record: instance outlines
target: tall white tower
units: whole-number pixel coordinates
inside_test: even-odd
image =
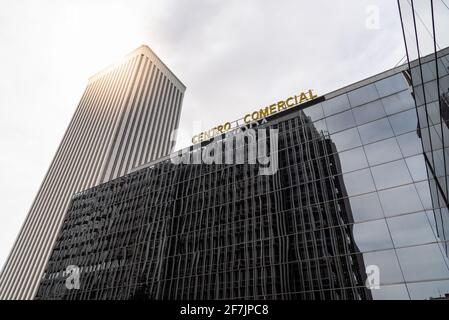
[[[177,128],[184,94],[186,88],[148,46],[142,46],[126,56],[123,61],[106,69],[90,78],[80,102],[45,177],[0,275],[0,299],[33,299],[72,195],[83,190],[125,174],[135,167],[170,153],[173,144],[170,140],[171,132]]]

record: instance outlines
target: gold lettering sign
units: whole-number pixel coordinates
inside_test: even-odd
[[[246,114],[242,117],[244,124],[248,124],[252,122],[260,120],[270,116],[274,114],[303,103],[317,98],[317,95],[314,94],[313,90],[308,90],[308,91],[289,97],[286,99],[262,108],[251,113]],[[230,130],[238,126],[238,124],[233,127],[230,122],[227,122],[222,125],[217,126],[211,129],[196,135],[192,137],[192,143],[196,144],[213,138],[218,135],[225,133]]]

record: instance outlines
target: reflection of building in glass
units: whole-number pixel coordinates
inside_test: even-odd
[[[371,292],[365,288],[365,266],[354,239],[352,231],[354,220],[341,171],[341,166],[336,147],[328,135],[318,132],[310,118],[301,111],[289,114],[285,113],[258,127],[279,129],[279,170],[275,175],[261,176],[257,165],[208,165],[202,164],[174,165],[168,160],[157,161],[133,173],[78,194],[73,199],[37,295],[38,298],[76,299],[99,299],[106,298],[131,299],[372,299]],[[69,264],[81,267],[81,290],[66,291],[63,272]]]
[[[448,92],[441,95],[441,115],[444,122],[447,128],[449,129],[449,89],[448,87]]]

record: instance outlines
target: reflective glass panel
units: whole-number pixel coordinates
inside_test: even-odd
[[[353,171],[364,168],[366,168],[368,165],[363,148],[359,147],[359,148],[352,149],[341,153],[339,153],[340,160],[342,168],[342,172],[346,172]]]
[[[362,252],[378,250],[387,249],[393,248],[393,244],[384,218],[379,220],[376,220],[362,223],[358,223],[354,224],[353,230],[354,238],[359,249]]]
[[[414,131],[416,132],[417,126],[417,122],[416,111],[413,109],[393,115],[389,117],[390,122],[395,134],[398,135],[402,134],[407,132]]]
[[[375,100],[380,98],[376,88],[373,84],[370,84],[355,90],[353,90],[348,93],[348,97],[352,107],[358,106]]]
[[[449,299],[449,280],[445,280],[441,281],[437,281],[408,283],[407,286],[410,293],[411,299],[416,300],[427,300],[440,299],[445,300]]]
[[[400,284],[398,285],[392,285],[388,286],[382,285],[379,289],[375,289],[371,290],[372,295],[374,300],[410,300],[407,290],[406,286],[404,284]]]
[[[350,106],[348,98],[346,94],[345,94],[335,97],[323,102],[322,103],[324,114],[326,117],[343,111],[347,110],[351,107]]]
[[[419,195],[419,199],[420,199],[422,204],[425,209],[432,209],[434,206],[432,202],[432,200],[430,190],[430,186],[428,181],[424,181],[415,184],[416,188],[417,191]]]
[[[362,221],[382,218],[383,216],[382,208],[381,208],[377,193],[370,193],[367,194],[349,198],[351,209],[355,222],[359,222]]]
[[[321,103],[318,104],[304,109],[303,108],[304,113],[314,121],[321,119],[324,117],[323,111]]]
[[[402,158],[402,155],[396,140],[395,138],[389,138],[391,139],[384,140],[371,144],[365,145],[364,147],[369,164],[372,166],[399,159]]]
[[[404,160],[400,160],[377,166],[371,168],[377,189],[381,189],[388,188],[405,184],[413,182],[410,175]]]
[[[363,255],[365,266],[373,265],[377,266],[380,270],[380,282],[382,288],[382,284],[388,284],[404,282],[404,279],[401,272],[396,254],[395,254],[394,250],[389,250],[385,251],[380,251],[365,253]]]
[[[378,141],[384,139],[389,138],[393,136],[393,132],[387,118],[382,119],[359,126],[359,130],[361,137],[363,143],[366,144]]]
[[[424,160],[424,156],[423,155],[419,155],[405,159],[410,172],[414,181],[419,181],[424,180],[428,178],[427,172],[427,168]]]
[[[398,256],[406,281],[416,281],[431,280],[449,278],[449,270],[443,257],[439,247],[437,244],[431,244],[429,245],[425,245],[405,248],[397,249]]]
[[[371,192],[375,190],[374,184],[372,179],[371,174],[369,169],[365,169],[349,173],[343,175],[347,193],[348,193],[348,196],[359,195],[359,194]]]
[[[425,212],[419,212],[421,213],[408,214],[388,219],[387,221],[395,247],[411,246],[413,245],[424,244],[437,241],[436,240],[427,216]]]
[[[383,106],[379,99],[375,101],[352,109],[356,123],[359,125],[372,121],[382,118],[386,116]]]
[[[379,192],[379,196],[381,203],[383,209],[386,216],[391,216],[418,211],[422,211],[423,207],[413,184],[404,186],[385,190]],[[398,201],[399,198],[402,201]]]
[[[375,85],[380,95],[381,96],[385,96],[393,94],[393,93],[401,91],[408,88],[408,83],[407,85],[406,81],[401,73],[395,75],[382,80],[376,82]]]
[[[418,136],[416,132],[411,132],[406,134],[398,136],[397,139],[398,142],[401,150],[404,156],[406,157],[418,154],[422,152],[422,146],[421,141]]]
[[[415,103],[412,96],[408,90],[406,90],[384,98],[381,100],[383,104],[385,110],[388,115],[394,114],[403,111],[415,108]]]
[[[345,111],[347,112],[340,113],[326,118],[326,122],[329,133],[333,133],[347,129],[355,126],[355,122],[351,111]]]
[[[353,128],[348,130],[346,130],[332,135],[331,140],[335,143],[336,147],[339,152],[356,147],[361,146],[361,142],[357,128]]]

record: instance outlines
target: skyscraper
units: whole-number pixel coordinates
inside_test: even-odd
[[[90,78],[80,102],[38,192],[10,254],[0,275],[0,299],[33,299],[72,195],[93,186],[129,173],[131,169],[152,160],[168,154],[173,146],[169,136],[178,124],[185,87],[148,46],[141,46],[126,56],[123,61],[106,69]]]

